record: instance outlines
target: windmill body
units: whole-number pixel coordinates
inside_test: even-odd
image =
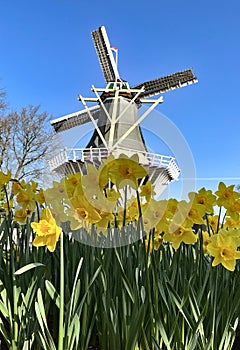
[[[111,135],[111,124],[104,109],[100,107],[98,122],[98,126],[102,133],[107,144],[107,148],[110,150],[113,145],[117,142],[117,140],[121,139],[133,124],[137,121],[138,117],[138,108],[135,103],[130,105],[129,106],[130,102],[129,98],[123,96],[119,96],[116,106],[116,121],[120,115],[121,122],[117,121],[114,129]],[[120,148],[127,148],[132,149],[138,152],[148,152],[141,131],[140,126],[137,126],[131,133],[128,137],[124,138],[123,139],[118,146]],[[100,148],[104,147],[102,140],[99,135],[99,133],[95,130],[86,148]],[[108,97],[104,102],[104,106],[111,117],[114,111],[115,106],[114,101],[114,97]]]
[[[148,167],[150,179],[155,186],[156,197],[158,196],[169,182],[177,179],[179,175],[180,171],[173,157],[165,156],[158,154],[153,154],[148,152],[141,130],[140,124],[158,104],[163,102],[163,97],[159,95],[167,91],[182,87],[196,82],[197,80],[190,68],[186,70],[140,84],[130,88],[128,83],[120,78],[117,67],[117,56],[114,58],[105,27],[101,27],[92,32],[92,36],[101,67],[107,84],[105,88],[97,88],[92,85],[92,90],[96,97],[90,98],[79,95],[79,99],[85,108],[84,110],[50,121],[56,132],[64,131],[91,121],[95,128],[92,136],[85,149],[64,149],[49,162],[51,169],[61,174],[74,173],[77,171],[86,172],[86,164],[91,163],[98,167],[101,164],[102,160],[112,154],[117,158],[121,153],[131,156],[138,153],[139,163]],[[141,115],[139,115],[139,109],[142,104],[150,105],[148,109]],[[95,103],[95,106],[89,108],[87,102]],[[155,99],[151,97],[158,95]]]

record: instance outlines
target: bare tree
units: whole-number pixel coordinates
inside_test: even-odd
[[[7,104],[6,101],[6,94],[5,90],[1,89],[0,90],[0,115],[2,115],[5,110]]]
[[[53,150],[53,144],[54,134],[49,123],[50,119],[49,115],[45,112],[39,112],[40,106],[31,106],[23,107],[21,111],[8,114],[0,119],[0,169],[4,171],[11,169],[12,171],[12,177],[18,179],[30,177],[38,178],[46,166],[46,158]]]

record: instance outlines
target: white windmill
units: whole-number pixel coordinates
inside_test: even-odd
[[[97,166],[112,153],[116,158],[121,154],[126,154],[128,157],[138,153],[139,163],[147,167],[149,171],[149,177],[152,183],[155,187],[156,197],[160,194],[166,185],[170,182],[178,179],[180,171],[173,157],[148,152],[141,130],[140,124],[158,104],[163,102],[163,97],[159,96],[149,99],[150,97],[197,82],[197,79],[190,68],[179,72],[152,80],[130,88],[128,83],[120,78],[117,66],[117,54],[114,60],[113,49],[110,45],[109,40],[104,26],[103,26],[92,32],[92,36],[101,67],[107,84],[105,88],[97,88],[92,85],[92,89],[96,97],[92,98],[85,98],[79,94],[79,99],[86,109],[72,114],[50,121],[56,132],[64,131],[89,122],[92,122],[95,128],[92,136],[86,148],[72,148],[64,149],[58,154],[51,159],[49,163],[52,171],[62,174],[74,173],[80,170],[84,175],[88,162]],[[142,104],[150,105],[148,109],[140,116],[138,112]],[[97,105],[89,108],[86,102],[92,102]]]

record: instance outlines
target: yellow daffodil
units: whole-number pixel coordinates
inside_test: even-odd
[[[87,174],[83,176],[82,177],[82,185],[85,193],[86,190],[91,191],[100,191],[99,180],[99,173],[97,169],[91,164],[88,164],[87,167]]]
[[[174,216],[174,221],[175,223],[180,224],[186,220],[189,225],[192,224],[204,224],[203,216],[205,215],[205,208],[203,205],[199,204],[193,204],[184,200],[183,200],[178,203],[177,212]]]
[[[81,181],[82,179],[82,174],[79,172],[78,172],[74,174],[68,174],[66,179],[65,180],[65,185],[67,194],[69,198],[73,197],[73,196],[83,194]]]
[[[108,227],[109,228],[114,227],[115,223],[114,221],[115,219],[114,215],[112,213],[100,211],[99,214],[101,216],[101,220],[96,223],[96,225],[99,231],[106,235]]]
[[[67,209],[66,213],[70,222],[71,228],[74,230],[84,227],[86,228],[89,227],[89,224],[95,224],[101,220],[101,216],[96,208],[95,208],[88,202],[84,196],[76,196],[71,199],[71,208]]]
[[[117,191],[113,189],[107,188],[105,190],[106,192],[106,196],[109,201],[113,201],[116,202],[121,196],[121,194]]]
[[[210,242],[210,237],[208,232],[207,231],[203,231],[202,234],[202,240],[203,250],[204,254],[207,254],[207,249],[208,245]]]
[[[226,229],[221,229],[218,234],[214,235],[210,238],[210,242],[207,247],[207,249],[208,253],[214,257],[213,261],[212,266],[217,266],[218,264],[222,264],[225,268],[231,271],[234,271],[236,264],[236,259],[240,259],[240,251],[237,250],[239,242],[237,239],[229,234],[229,231],[224,230]]]
[[[166,232],[168,231],[169,227],[169,219],[166,217],[164,217],[156,224],[155,229],[156,231],[161,233]]]
[[[115,160],[114,156],[112,155],[110,155],[107,159],[103,159],[101,164],[98,170],[99,174],[99,186],[100,190],[102,190],[107,186],[108,188],[109,181],[110,179],[109,174],[109,170],[114,163],[113,161]]]
[[[33,222],[32,221],[31,226],[36,233],[37,235],[33,241],[32,245],[37,247],[42,246],[47,246],[48,250],[52,252],[55,250],[57,241],[58,241],[60,234],[61,230],[59,226],[57,226],[56,222],[52,215],[50,210],[48,208],[44,208],[42,213],[41,218],[39,222]]]
[[[152,254],[153,248],[156,252],[162,244],[163,242],[163,238],[161,234],[156,231],[154,233],[154,237],[152,237],[152,234],[147,235],[145,239],[145,245],[147,250]]]
[[[51,213],[57,224],[58,225],[60,226],[60,224],[65,222],[69,220],[69,219],[66,213],[65,212],[65,208],[63,204],[59,201],[56,199],[51,201]]]
[[[33,211],[35,210],[36,206],[36,195],[32,188],[31,184],[26,184],[25,188],[20,190],[17,195],[16,199],[17,203],[21,205],[24,209],[28,208]]]
[[[118,227],[122,227],[123,221],[125,218],[125,224],[130,222],[134,222],[138,220],[140,214],[139,211],[138,204],[136,198],[132,199],[132,198],[127,201],[125,212],[124,209],[124,208],[119,206],[117,211],[118,221]]]
[[[186,222],[181,225],[173,224],[172,222],[171,227],[171,231],[164,234],[163,238],[165,241],[172,242],[172,245],[174,249],[178,249],[182,241],[186,244],[192,244],[196,242],[198,238],[196,234],[194,234],[191,227],[186,223]]]
[[[38,187],[38,183],[33,180],[32,179],[29,183],[29,184],[31,188],[34,193],[36,192]]]
[[[35,198],[38,203],[42,205],[43,204],[45,203],[45,197],[43,189],[41,188],[38,192],[37,194],[36,192]]]
[[[217,215],[211,216],[213,215],[209,215],[208,218],[208,222],[211,229],[214,233],[217,233],[218,222],[219,220],[219,216]]]
[[[147,202],[149,202],[152,196],[156,195],[155,194],[153,187],[151,183],[151,181],[147,181],[145,185],[140,186],[140,196],[144,196]]]
[[[220,206],[224,206],[225,207],[231,201],[236,199],[240,197],[240,193],[235,191],[234,190],[234,185],[227,186],[222,182],[220,182],[218,188],[218,190],[214,193],[218,196],[217,200],[217,204]]]
[[[30,217],[33,212],[28,208],[24,209],[22,208],[15,210],[14,221],[16,221],[22,223],[26,223],[27,218]]]
[[[1,189],[4,185],[8,184],[11,179],[11,172],[9,169],[6,175],[4,172],[0,171],[0,187]]]
[[[213,207],[216,203],[216,197],[212,192],[211,190],[206,190],[203,186],[197,193],[191,192],[188,194],[189,198],[193,205],[194,204],[199,204],[205,207],[205,213],[212,214],[213,212]]]
[[[151,200],[146,208],[146,209],[143,214],[143,219],[145,230],[148,231],[152,228],[156,227],[160,221],[166,214],[167,205],[167,201],[165,200],[157,201],[153,199],[151,199]]]
[[[66,186],[66,182],[65,178],[62,178],[60,182],[54,181],[53,182],[53,187],[49,188],[48,189],[44,191],[44,195],[46,203],[50,204],[52,200],[58,199],[60,201],[65,198],[69,198],[68,197]]]
[[[26,185],[24,180],[19,181],[15,180],[13,180],[12,187],[12,192],[14,195],[18,194],[21,190],[25,188],[25,184]]]
[[[232,200],[225,204],[225,208],[227,209],[226,214],[227,215],[231,217],[231,218],[237,222],[240,218],[240,200]]]
[[[109,163],[109,168],[108,170],[109,176],[111,180],[115,185],[116,183],[117,188],[122,188],[128,185],[136,189],[138,188],[138,179],[141,179],[147,176],[147,171],[144,167],[140,165],[132,158],[125,157],[121,157],[121,158],[116,159]]]
[[[179,203],[176,199],[172,198],[171,197],[168,201],[167,208],[166,216],[170,218],[172,218],[175,213],[177,212],[178,204]]]
[[[239,228],[240,226],[240,220],[236,221],[231,217],[226,217],[225,220],[224,224],[224,228],[229,229],[235,228]]]

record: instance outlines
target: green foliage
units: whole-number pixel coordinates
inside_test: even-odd
[[[150,240],[154,239],[153,235],[148,237],[149,241],[139,240],[130,245],[106,249],[83,245],[66,234],[62,236],[63,251],[58,244],[55,252],[49,252],[46,247],[33,247],[31,243],[34,238],[30,223],[34,220],[34,214],[22,225],[16,224],[10,211],[1,218],[0,231],[0,330],[1,349],[48,350],[59,349],[59,331],[58,326],[60,310],[63,310],[63,319],[62,348],[68,350],[88,350],[90,346],[98,346],[102,350],[187,350],[231,350],[236,335],[240,310],[240,266],[238,261],[234,272],[224,269],[222,265],[212,267],[212,257],[203,254],[202,239],[191,245],[181,244],[178,250],[173,249],[171,243],[165,243],[157,250],[149,252]],[[61,293],[61,253],[64,253],[64,294]],[[105,236],[94,237],[103,241]],[[121,234],[116,229],[115,234]],[[103,245],[98,241],[98,247]],[[129,233],[126,227],[125,234]]]

